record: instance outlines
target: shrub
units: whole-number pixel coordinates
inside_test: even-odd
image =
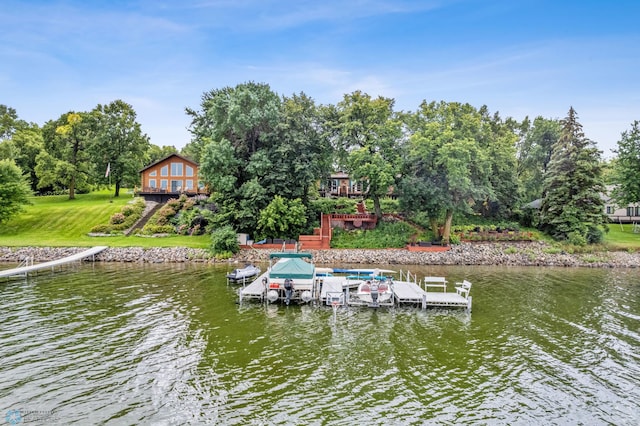
[[[107,224],[101,224],[93,227],[90,231],[92,233],[99,233],[108,234],[112,232],[112,226]]]
[[[567,237],[568,237],[568,242],[576,246],[583,246],[587,244],[587,239],[582,235],[578,232],[570,232]]]
[[[229,225],[226,225],[222,227],[217,229],[212,232],[212,249],[213,253],[217,256],[226,252],[236,253],[240,250],[235,230]]]
[[[116,225],[121,224],[125,222],[125,215],[122,213],[116,213],[112,215],[110,219],[110,223]]]
[[[170,225],[146,225],[141,233],[147,235],[160,234],[170,234],[174,233],[174,227]]]

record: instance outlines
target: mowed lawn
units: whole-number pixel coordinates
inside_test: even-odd
[[[608,245],[610,249],[617,250],[640,250],[640,232],[634,232],[634,224],[624,224],[622,225],[613,223],[608,225],[609,227],[609,232],[605,234],[605,244]],[[637,230],[640,230],[640,224],[638,224]]]
[[[123,205],[132,200],[132,195],[123,190],[120,197],[113,197],[113,191],[105,190],[88,194],[78,194],[74,200],[69,200],[67,196],[31,197],[32,205],[26,206],[26,211],[0,225],[0,246],[49,246],[53,247],[105,245],[123,247],[129,246],[154,247],[167,247],[178,246],[200,248],[209,248],[212,237],[206,235],[197,237],[175,236],[160,238],[149,238],[133,236],[101,237],[91,237],[87,235],[95,225],[107,223],[112,214],[118,212]]]

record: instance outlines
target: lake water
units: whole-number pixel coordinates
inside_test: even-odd
[[[473,313],[440,310],[351,308],[338,311],[335,317],[330,307],[237,304],[236,287],[226,285],[225,275],[232,267],[197,265],[84,264],[52,274],[46,272],[26,280],[0,281],[0,423],[133,425],[226,424],[328,424],[332,425],[447,424],[640,424],[640,275],[639,270],[470,267],[410,267],[418,275],[444,275],[451,283],[466,278],[472,282]]]

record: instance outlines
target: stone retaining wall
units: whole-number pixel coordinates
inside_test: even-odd
[[[391,265],[395,264],[448,265],[501,265],[524,266],[601,267],[640,267],[640,252],[604,252],[591,254],[545,253],[549,246],[541,242],[530,243],[464,243],[452,246],[451,250],[446,252],[410,252],[405,249],[347,249],[311,250],[315,264],[326,265],[357,264],[370,264]],[[112,262],[165,263],[197,262],[214,263],[232,263],[267,262],[272,251],[244,249],[232,259],[221,261],[214,259],[207,250],[178,247],[172,248],[149,248],[131,247],[129,248],[110,248],[95,256],[97,261]],[[20,262],[28,256],[33,258],[36,263],[57,259],[80,252],[87,248],[40,248],[32,247],[14,248],[0,247],[0,262]]]

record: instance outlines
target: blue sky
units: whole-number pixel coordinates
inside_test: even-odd
[[[133,105],[143,129],[156,145],[184,146],[190,139],[185,107],[199,109],[201,95],[207,91],[250,81],[266,83],[281,96],[304,92],[321,104],[338,103],[344,95],[355,90],[395,98],[397,110],[414,111],[423,100],[467,102],[519,120],[528,117],[564,118],[571,105],[576,109],[586,135],[610,158],[622,131],[628,130],[634,120],[640,120],[640,31],[637,20],[640,15],[640,1],[546,0],[297,0],[147,0],[131,1],[109,0],[2,0],[0,13],[0,103],[15,108],[22,119],[42,124],[70,110],[86,111],[119,98]]]

